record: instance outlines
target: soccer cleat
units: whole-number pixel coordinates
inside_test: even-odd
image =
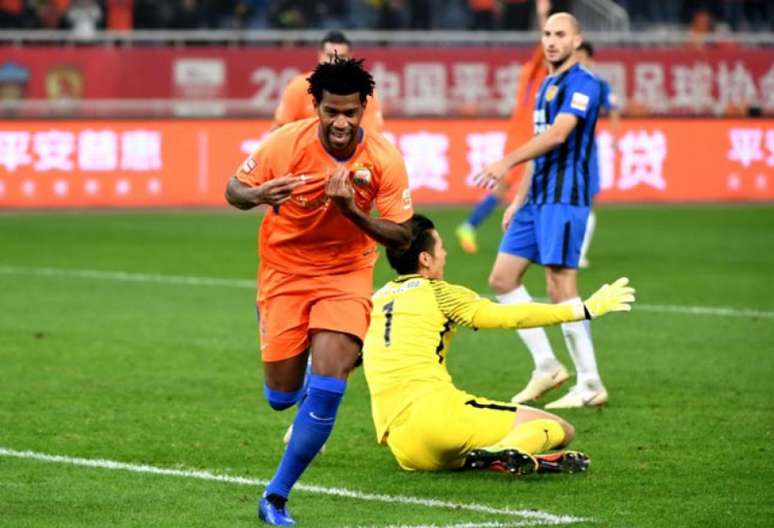
[[[274,502],[270,501],[265,491],[259,500],[258,513],[258,517],[267,524],[275,526],[293,526],[296,524],[294,519],[288,514],[286,507],[286,500],[276,495],[272,496],[279,498],[283,506],[279,506]]]
[[[284,445],[288,445],[292,436],[293,428],[293,424],[291,424],[286,431],[286,432],[283,437],[283,441]],[[321,454],[325,452],[327,444],[323,444],[323,445],[320,449],[319,453]]]
[[[608,394],[605,388],[601,386],[597,388],[593,389],[576,385],[564,396],[555,401],[549,403],[545,405],[545,409],[559,409],[576,408],[605,405],[608,401]]]
[[[468,469],[486,470],[515,475],[526,475],[538,471],[538,462],[533,456],[514,449],[509,449],[497,451],[492,451],[485,449],[475,449],[467,454],[463,468]]]
[[[550,372],[546,372],[541,370],[534,370],[530,380],[525,388],[520,392],[511,398],[511,402],[519,404],[529,401],[538,399],[549,390],[556,388],[566,381],[569,377],[569,373],[563,365],[559,364]]]
[[[476,232],[474,227],[466,222],[459,225],[456,230],[456,235],[459,243],[464,252],[472,254],[477,252],[478,249],[476,241]]]
[[[584,472],[589,468],[590,461],[589,457],[582,452],[572,451],[559,451],[552,453],[535,455],[538,465],[538,473],[577,473]]]

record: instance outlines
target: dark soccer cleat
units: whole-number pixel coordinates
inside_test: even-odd
[[[514,449],[509,449],[497,451],[492,451],[485,449],[477,449],[468,453],[463,467],[466,469],[481,469],[503,473],[508,473],[514,475],[525,475],[533,473],[538,470],[538,462],[533,456]]]
[[[586,472],[590,463],[590,459],[586,454],[576,451],[559,451],[552,453],[535,455],[535,459],[537,460],[539,473],[579,473]]]
[[[277,526],[293,526],[296,524],[294,520],[287,511],[286,506],[286,500],[278,495],[267,496],[265,492],[259,500],[258,515],[261,520],[270,525]]]

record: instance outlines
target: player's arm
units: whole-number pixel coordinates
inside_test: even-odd
[[[505,158],[489,166],[475,177],[476,181],[487,187],[491,187],[516,165],[543,155],[563,144],[578,122],[578,117],[570,113],[560,113],[548,128],[508,154]]]
[[[277,151],[277,144],[284,145],[283,141],[277,139],[276,134],[272,134],[263,144],[244,161],[228,181],[225,193],[225,199],[232,206],[242,210],[247,210],[263,204],[271,205],[276,208],[289,199],[293,190],[304,183],[306,178],[302,176],[296,177],[290,174],[277,178],[273,176],[281,170],[286,170],[286,167],[276,167],[271,165],[269,159],[283,157],[274,155]]]
[[[349,169],[343,164],[337,168],[329,179],[326,186],[326,193],[343,215],[375,241],[387,247],[396,248],[405,248],[410,244],[411,234],[410,219],[402,223],[398,223],[382,218],[374,218],[360,210],[354,202],[354,194],[349,177]]]
[[[502,222],[502,228],[504,232],[507,230],[515,215],[518,210],[525,202],[532,182],[532,178],[534,171],[534,162],[530,161],[527,165],[524,172],[518,188],[513,199],[504,212]]]
[[[225,198],[230,205],[242,210],[247,210],[265,204],[275,207],[280,205],[289,199],[294,189],[305,182],[304,176],[287,175],[280,178],[273,179],[256,186],[242,181],[235,175],[228,182],[225,194]]]
[[[595,318],[613,311],[631,311],[630,303],[634,302],[634,289],[628,286],[628,279],[620,278],[612,284],[606,284],[584,302],[579,301],[571,303],[549,304],[531,303],[504,305],[480,297],[469,289],[440,281],[433,281],[432,284],[439,307],[446,317],[459,324],[477,328],[528,328],[552,325],[568,322]]]

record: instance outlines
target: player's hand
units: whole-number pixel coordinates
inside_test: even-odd
[[[609,312],[627,311],[631,311],[631,305],[635,300],[635,289],[626,285],[630,282],[628,278],[623,277],[618,279],[613,284],[605,284],[596,292],[584,302],[587,311],[591,318],[596,318]]]
[[[304,175],[298,176],[289,175],[267,181],[256,188],[257,202],[277,207],[289,199],[294,189],[305,183],[307,178]]]
[[[518,209],[518,202],[514,201],[507,207],[503,215],[502,222],[502,227],[503,233],[507,231]]]
[[[347,213],[355,210],[356,206],[354,200],[354,191],[349,177],[350,171],[345,165],[341,164],[335,170],[329,178],[326,184],[325,193],[342,213],[346,215]]]
[[[474,177],[474,182],[479,186],[489,189],[493,189],[507,173],[509,169],[504,160],[501,160],[488,166]]]

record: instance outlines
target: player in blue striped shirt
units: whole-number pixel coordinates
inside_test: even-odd
[[[506,211],[502,225],[507,226],[488,282],[501,302],[507,304],[530,302],[531,298],[521,280],[532,261],[545,267],[548,294],[553,303],[578,302],[577,269],[591,202],[590,162],[599,107],[600,85],[597,77],[578,63],[576,51],[583,41],[577,20],[569,13],[556,13],[547,20],[543,29],[542,42],[549,72],[538,93],[534,113],[535,137],[477,175],[480,181],[491,187],[513,167],[532,160],[532,181],[525,179],[516,198]],[[548,404],[545,408],[564,408],[600,405],[607,402],[608,396],[598,372],[589,325],[584,322],[562,323],[562,331],[577,373],[577,383],[566,396]],[[569,378],[569,373],[554,355],[544,329],[519,330],[535,361],[535,368],[527,387],[511,399],[518,403],[537,399]]]
[[[579,268],[587,268],[589,264],[587,255],[596,225],[596,216],[593,209],[594,196],[600,191],[600,174],[599,153],[596,140],[589,163],[590,179],[590,194],[592,198],[592,209],[589,214],[579,262]],[[602,115],[607,115],[610,120],[610,128],[612,136],[612,145],[615,149],[620,126],[620,110],[617,98],[606,79],[598,77],[600,85],[600,111]],[[580,63],[586,68],[591,70],[593,65],[594,47],[584,40],[576,52]]]

